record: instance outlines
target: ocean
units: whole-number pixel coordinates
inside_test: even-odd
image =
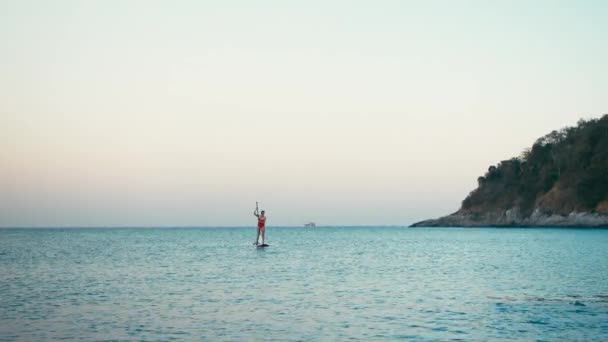
[[[592,229],[343,227],[296,228],[292,227],[267,227],[267,248],[254,247],[255,228],[138,228],[0,229],[0,341],[87,340],[198,340],[221,341],[274,340],[280,341],[361,340],[543,340],[608,340],[608,229]]]

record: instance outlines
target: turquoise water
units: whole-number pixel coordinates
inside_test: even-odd
[[[608,336],[608,230],[544,229],[464,229],[373,227],[347,228],[271,228],[267,229],[269,248],[258,249],[251,245],[255,235],[255,228],[123,229],[0,229],[0,340],[30,340],[71,339],[94,340],[345,340],[349,339],[388,340],[407,338],[418,340],[606,340]]]

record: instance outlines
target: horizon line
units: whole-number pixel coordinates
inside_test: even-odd
[[[190,228],[188,229],[205,228],[255,228],[255,225],[156,225],[107,225],[85,226],[72,225],[60,226],[0,226],[0,229],[80,229],[78,228],[85,229],[141,229],[152,228],[171,229]],[[281,225],[267,226],[267,228],[335,228],[374,227],[409,227],[411,224],[340,224],[336,225],[318,225],[314,227],[308,227],[301,225]]]

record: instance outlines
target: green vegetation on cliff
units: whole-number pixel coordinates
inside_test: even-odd
[[[537,140],[531,148],[526,150],[518,157],[503,161],[495,166],[490,166],[486,174],[478,178],[478,188],[472,191],[462,203],[461,212],[478,213],[518,208],[523,218],[528,216],[537,209],[546,214],[566,215],[572,212],[589,212],[608,213],[608,114],[599,119],[580,120],[576,126],[554,131]]]

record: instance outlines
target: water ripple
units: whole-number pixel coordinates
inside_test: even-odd
[[[268,228],[270,248],[258,249],[250,245],[253,229],[0,229],[0,340],[41,340],[64,339],[99,340],[320,340],[514,340],[603,340],[608,332],[608,230],[526,229],[417,229],[361,227],[357,228]]]

